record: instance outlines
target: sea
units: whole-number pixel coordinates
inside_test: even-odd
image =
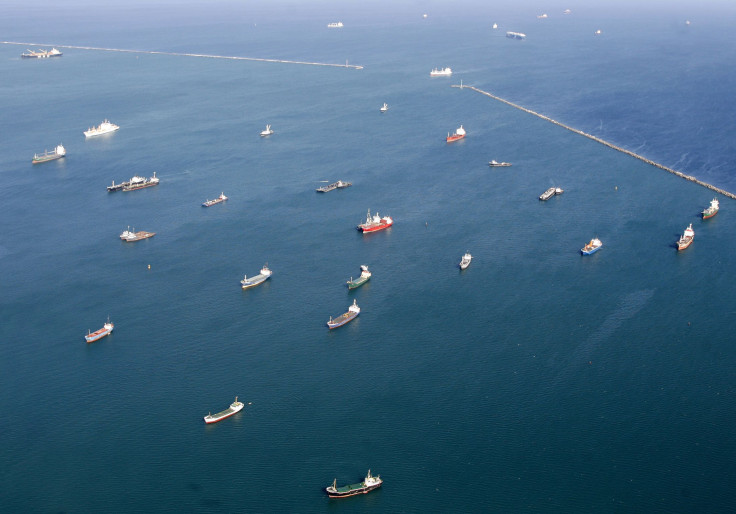
[[[438,2],[154,1],[44,1],[4,6],[0,52],[0,267],[0,511],[29,513],[150,512],[356,513],[375,512],[733,512],[736,508],[736,348],[733,328],[736,321],[736,201],[470,89],[450,86],[469,84],[735,194],[736,6],[725,2]],[[385,480],[380,490],[347,499],[330,501],[323,488],[360,482],[368,470]],[[161,185],[139,191],[107,193],[105,186],[156,172]],[[394,218],[392,228],[365,236],[355,229],[369,211]],[[225,409],[236,397],[246,405],[240,414],[208,426],[203,416]],[[269,264],[274,276],[257,288],[242,291],[239,281]],[[327,330],[327,320],[344,312],[356,300],[361,316],[337,330]],[[171,55],[194,54],[354,65],[361,68]],[[55,46],[64,52],[59,59],[20,59],[23,50]],[[33,155],[63,143],[66,158],[32,166]],[[121,127],[113,134],[86,140],[82,132],[108,119]],[[157,233],[144,241],[124,244],[117,236],[128,227]],[[367,264],[374,277],[360,288],[349,292],[345,283]],[[110,319],[115,332],[88,345],[84,336]],[[690,223],[696,233],[692,247],[678,253],[675,242]],[[583,258],[579,248],[596,236],[604,243],[601,251]],[[352,181],[352,187],[321,194],[314,189],[336,180]],[[700,215],[714,197],[722,203],[718,216],[704,222]],[[462,124],[468,137],[450,145],[444,138]],[[543,203],[537,196],[554,185],[565,192]],[[223,192],[230,200],[206,209],[200,204]],[[430,69],[448,66],[453,77],[429,78]],[[457,267],[465,251],[474,257],[467,271]],[[490,159],[512,162],[511,168],[489,168]],[[524,41],[505,38],[506,30],[526,33]],[[258,136],[268,123],[275,134]]]

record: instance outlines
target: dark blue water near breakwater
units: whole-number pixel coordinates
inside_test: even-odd
[[[11,8],[3,40],[364,64],[362,70],[69,50],[58,60],[22,61],[23,46],[0,45],[2,127],[0,145],[2,298],[0,308],[1,495],[4,509],[21,512],[160,511],[616,512],[733,511],[734,319],[734,202],[721,197],[721,213],[705,223],[698,216],[714,193],[471,91],[449,87],[461,80],[734,192],[730,102],[732,36],[722,29],[734,12],[615,13],[563,6],[539,21],[536,13],[469,5],[466,10],[341,8],[327,2],[312,10],[280,4],[251,11],[225,1],[209,11],[189,4],[180,10],[75,9],[55,13],[67,22],[53,23]],[[386,481],[379,491],[343,502],[328,501],[324,486],[358,481],[369,468]],[[156,171],[162,184],[142,191],[108,194],[105,185]],[[396,219],[391,230],[362,237],[354,228],[369,208]],[[204,426],[203,415],[226,408],[236,394],[247,404],[243,412],[215,426]],[[323,326],[329,317],[344,312],[354,298],[362,308],[360,318],[333,332]],[[266,261],[275,273],[266,284],[246,292],[238,286],[243,274],[254,275]],[[82,131],[108,117],[122,128],[112,136],[84,141]],[[32,167],[32,154],[62,142],[68,158]],[[115,334],[90,346],[82,337],[111,315]],[[158,235],[135,244],[121,243],[117,235],[129,225]],[[673,244],[690,222],[696,231],[694,246],[678,254]],[[373,280],[350,294],[344,284],[369,264]],[[353,181],[352,188],[319,195],[313,189],[338,179]],[[593,236],[603,240],[603,250],[583,259],[578,249]],[[463,123],[467,139],[448,146],[443,137]],[[453,66],[453,79],[429,79],[430,68]],[[204,210],[199,204],[223,191],[231,200]],[[554,184],[566,193],[541,203],[537,195]],[[465,250],[475,257],[465,273],[456,268]],[[504,30],[527,32],[526,42],[506,40]],[[489,159],[514,162],[512,168],[488,168]],[[267,139],[257,136],[268,122],[276,133]],[[340,32],[324,26],[340,18],[346,25]]]

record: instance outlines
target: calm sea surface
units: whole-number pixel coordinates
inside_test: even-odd
[[[733,7],[665,10],[579,4],[520,8],[428,3],[407,6],[220,2],[136,4],[108,8],[85,2],[10,8],[3,22],[2,40],[358,64],[363,70],[300,65],[67,49],[58,60],[20,60],[26,45],[0,45],[1,298],[0,303],[0,510],[10,512],[733,512],[736,397],[734,326],[736,319],[736,201],[720,196],[721,212],[708,222],[699,217],[715,193],[467,89],[449,87],[469,83],[735,193],[735,40]],[[340,502],[328,500],[322,489],[331,483],[358,483],[369,468],[386,481],[381,490]],[[156,171],[160,186],[129,193],[106,193],[106,185]],[[364,236],[354,230],[369,209],[395,218],[391,230]],[[240,414],[211,427],[201,417],[225,408],[236,395],[247,405]],[[264,285],[244,292],[237,282],[267,263],[275,274]],[[355,298],[362,309],[359,319],[330,332],[326,320],[345,311]],[[32,155],[63,142],[67,158],[32,167]],[[109,317],[116,324],[113,335],[88,346],[82,337]],[[122,128],[112,135],[86,140],[81,132],[107,118]],[[126,227],[157,232],[154,238],[128,245],[117,237]],[[368,263],[374,278],[350,293],[344,283]],[[696,233],[694,245],[678,254],[673,243],[691,222]],[[313,189],[341,178],[354,186],[320,196]],[[605,243],[600,253],[582,258],[578,250],[594,236]],[[468,138],[448,146],[443,138],[462,123]],[[430,69],[451,65],[453,78],[429,79]],[[565,193],[541,203],[536,196],[553,184]],[[207,210],[199,205],[222,192],[231,200]],[[506,39],[506,29],[528,33],[525,42]],[[456,265],[467,250],[474,258],[463,273]],[[511,168],[488,168],[490,159],[511,161]],[[326,29],[331,21],[344,21],[344,29]],[[258,137],[267,123],[276,134]]]

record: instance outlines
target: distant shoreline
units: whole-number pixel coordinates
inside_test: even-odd
[[[99,51],[161,55],[222,59],[252,61],[293,64],[333,67],[354,69],[361,70],[364,66],[354,65],[349,65],[347,61],[343,64],[312,62],[249,57],[229,56],[173,52],[120,49],[84,46],[64,45],[41,43],[15,42],[7,41],[2,41],[0,44],[4,44],[28,46],[48,46],[62,48]]]
[[[470,89],[520,110],[538,117],[577,134],[581,135],[606,146],[640,160],[655,167],[659,168],[680,177],[712,190],[732,199],[736,199],[736,195],[732,193],[700,180],[694,177],[672,169],[629,150],[622,148],[600,138],[571,127],[546,116],[531,110],[475,87],[460,84],[450,86],[462,89]]]

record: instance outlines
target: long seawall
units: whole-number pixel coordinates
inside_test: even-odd
[[[544,120],[570,131],[590,139],[608,147],[633,157],[653,166],[712,190],[732,199],[736,199],[736,195],[732,193],[702,181],[694,177],[675,170],[653,161],[636,153],[618,146],[592,135],[559,122],[549,117],[531,110],[475,87],[460,84],[462,85],[452,85],[452,87],[472,90]]]
[[[2,41],[0,44],[4,44],[28,46],[39,47],[49,46],[57,48],[99,51],[158,55],[192,57],[252,61],[276,63],[306,65],[332,67],[354,69],[363,69],[363,66],[355,65],[351,65],[347,63],[343,64],[313,62],[250,57],[213,55],[203,54],[171,52],[108,48],[85,46],[61,45],[51,45],[44,43],[33,43]]]

